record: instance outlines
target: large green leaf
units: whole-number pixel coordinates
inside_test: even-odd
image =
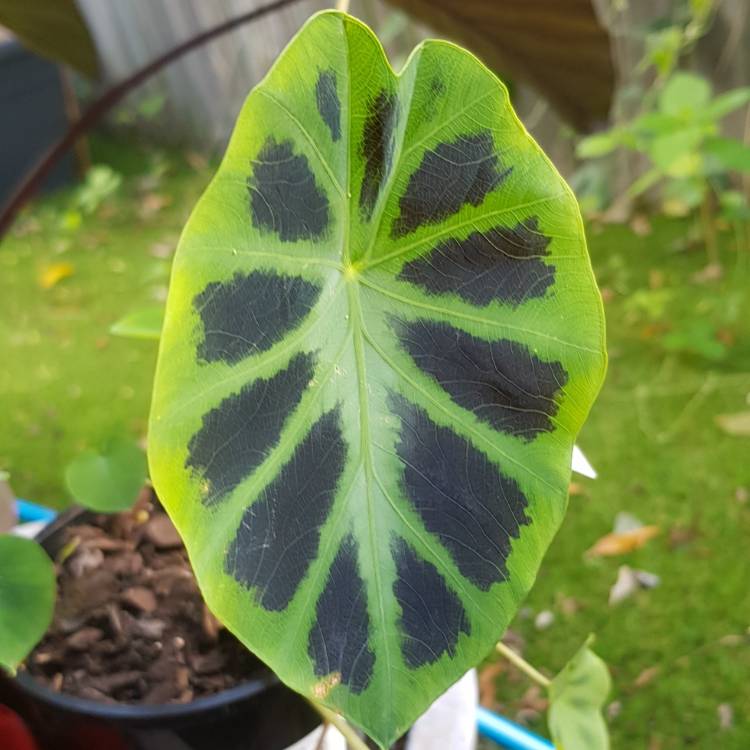
[[[98,64],[96,49],[85,22],[74,0],[0,0],[0,24],[10,29],[28,47],[44,56],[70,65],[86,75],[93,76],[97,74]]]
[[[348,16],[328,11],[310,20],[247,100],[221,167],[187,224],[176,255],[161,344],[149,434],[150,476],[185,541],[202,590],[212,610],[290,686],[342,712],[384,746],[395,739],[434,699],[493,648],[533,581],[541,559],[565,512],[573,441],[601,384],[605,366],[603,317],[574,196],[512,112],[505,88],[474,56],[449,43],[429,41],[417,48],[399,77],[390,69],[379,42],[365,26]]]
[[[434,29],[466,45],[497,73],[526,82],[536,88],[569,123],[578,129],[587,131],[602,125],[608,118],[615,86],[615,73],[609,33],[600,20],[592,0],[437,0],[389,0],[392,4],[405,10]]]
[[[52,619],[55,595],[55,573],[53,564],[43,549],[33,541],[9,535],[0,535],[0,666],[13,671],[43,636]]]

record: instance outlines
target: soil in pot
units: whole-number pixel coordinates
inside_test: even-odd
[[[217,622],[208,610],[200,594],[180,538],[150,489],[145,489],[132,511],[115,515],[94,515],[65,528],[65,544],[58,556],[58,597],[54,620],[48,632],[26,662],[25,668],[36,681],[65,694],[108,703],[151,704],[184,703],[231,688],[253,678],[271,679],[270,671]]]

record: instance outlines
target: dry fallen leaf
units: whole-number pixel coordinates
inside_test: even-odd
[[[689,526],[676,525],[669,530],[669,545],[671,549],[675,549],[691,543],[697,539],[699,535],[699,531],[695,527]]]
[[[633,684],[635,688],[643,688],[654,680],[660,672],[660,666],[653,666],[645,669],[636,677]]]
[[[615,719],[621,714],[622,710],[622,703],[618,700],[613,701],[607,706],[606,711],[607,719],[612,722]]]
[[[736,335],[731,329],[727,328],[719,328],[716,332],[716,338],[727,347],[733,346],[736,342]]]
[[[205,155],[195,151],[189,151],[185,153],[185,160],[191,167],[197,171],[200,171],[204,169],[208,166],[208,159]]]
[[[722,703],[717,706],[717,712],[719,720],[720,729],[724,731],[732,728],[734,721],[734,713],[731,705],[727,703]]]
[[[664,272],[659,269],[653,268],[649,270],[649,287],[653,290],[660,289],[664,287],[665,279]]]
[[[602,287],[600,290],[601,295],[604,303],[609,303],[615,298],[616,294],[612,288],[608,287]]]
[[[496,682],[498,677],[506,670],[506,663],[502,661],[487,663],[478,673],[479,693],[479,702],[481,706],[493,710],[497,709],[497,702],[496,698],[497,686]]]
[[[537,630],[545,630],[551,626],[554,622],[555,616],[553,612],[549,610],[541,610],[534,619],[534,624]]]
[[[645,214],[638,213],[633,216],[630,223],[630,228],[638,237],[642,237],[650,235],[652,231],[651,223]]]
[[[625,531],[610,533],[600,538],[586,554],[591,557],[608,556],[614,556],[628,553],[642,547],[651,539],[660,533],[660,527],[653,525],[648,525]]]
[[[154,257],[161,259],[169,259],[175,250],[175,244],[172,242],[161,241],[153,244],[150,248],[150,254]]]
[[[620,566],[616,581],[610,589],[608,602],[611,607],[628,598],[638,590],[639,586],[637,578],[633,569],[628,566]]]
[[[644,524],[634,515],[625,511],[619,511],[615,517],[613,527],[613,532],[618,533],[626,532],[642,528]],[[642,493],[644,489],[634,484],[633,488],[633,492]]]
[[[558,595],[556,598],[556,605],[565,616],[569,617],[575,615],[581,608],[581,603],[573,597],[570,597],[562,595]]]
[[[62,280],[73,275],[75,271],[74,266],[68,262],[59,262],[45,266],[42,270],[38,279],[39,286],[44,289],[50,289]]]
[[[715,420],[718,427],[727,434],[736,437],[750,437],[750,411],[744,411],[731,414],[716,415]]]
[[[171,196],[155,193],[148,193],[142,200],[138,210],[139,218],[146,219],[150,218],[167,206],[172,202]]]
[[[732,633],[733,634],[728,634],[720,638],[718,642],[721,645],[727,647],[736,647],[745,644],[746,640],[745,636],[740,634]]]
[[[532,711],[538,714],[545,712],[548,709],[549,701],[539,685],[531,685],[525,692],[521,698],[517,703],[519,710]]]
[[[711,282],[720,280],[723,276],[724,273],[723,268],[720,264],[711,263],[691,276],[691,281],[698,284],[706,284]]]
[[[618,570],[618,575],[616,581],[610,589],[608,602],[610,607],[618,604],[631,596],[639,589],[649,589],[654,588],[660,585],[661,581],[659,576],[648,571],[633,569],[626,565],[622,565]]]

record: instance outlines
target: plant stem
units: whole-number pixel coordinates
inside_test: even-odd
[[[501,642],[496,643],[496,650],[521,671],[525,673],[530,679],[538,684],[546,690],[551,686],[551,680],[543,675],[514,651]]]
[[[701,218],[702,232],[706,248],[709,265],[720,265],[720,260],[717,241],[716,230],[712,206],[712,196],[710,188],[707,187],[704,194],[704,198],[701,205]]]
[[[348,13],[349,9],[349,0],[337,0],[336,9],[341,12]]]
[[[344,737],[348,745],[351,750],[369,750],[366,744],[359,736],[353,728],[343,717],[318,703],[308,699],[308,701],[315,711],[319,713],[323,720],[334,726]]]
[[[101,117],[105,114],[128,93],[170,63],[192,50],[211,40],[244,24],[299,1],[297,0],[275,0],[268,4],[231,19],[200,33],[181,43],[139,69],[127,78],[108,90],[92,104],[80,118],[72,124],[63,136],[27,174],[0,213],[0,239],[6,233],[17,214],[36,193],[49,173],[79,138],[99,121]]]

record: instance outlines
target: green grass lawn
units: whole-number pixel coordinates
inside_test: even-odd
[[[610,362],[608,380],[578,441],[600,474],[596,481],[574,479],[583,491],[571,497],[567,517],[547,557],[528,604],[533,611],[550,610],[556,615],[553,625],[540,633],[529,619],[518,618],[514,626],[527,641],[526,657],[536,665],[558,670],[590,631],[597,635],[596,649],[611,667],[620,714],[611,720],[613,747],[658,750],[690,748],[740,750],[750,747],[750,509],[742,488],[750,488],[750,438],[723,435],[714,422],[715,415],[750,409],[750,276],[742,259],[737,268],[736,253],[725,247],[726,278],[710,285],[693,284],[690,277],[706,263],[703,252],[677,252],[687,228],[684,223],[659,221],[648,237],[637,237],[624,226],[590,233],[590,248],[599,283],[612,298],[606,305]],[[662,534],[634,553],[604,560],[587,560],[585,553],[599,537],[610,531],[617,511],[625,511],[662,528]],[[663,337],[693,331],[696,326],[714,331],[728,343],[724,357],[714,362],[692,352],[664,351]],[[642,592],[614,607],[607,606],[608,593],[622,563],[660,575],[660,587]],[[732,706],[734,728],[720,732],[717,705]],[[650,667],[658,667],[651,680],[639,687],[636,679]],[[514,694],[500,687],[499,698]]]
[[[110,326],[128,312],[165,299],[171,256],[186,218],[210,176],[208,168],[192,169],[183,160],[132,149],[124,152],[107,142],[98,143],[98,159],[106,159],[124,178],[119,190],[76,230],[65,229],[66,215],[75,198],[74,190],[65,191],[41,202],[17,222],[15,233],[0,244],[2,295],[0,302],[0,336],[5,360],[0,372],[0,412],[4,419],[0,436],[0,467],[11,473],[12,486],[19,496],[61,508],[69,502],[63,484],[64,467],[81,449],[99,446],[111,436],[126,430],[138,437],[144,437],[156,352],[155,342],[122,339],[109,334]],[[42,275],[58,264],[69,264],[73,273],[48,290],[39,285]]]
[[[686,248],[687,223],[658,220],[648,236],[637,236],[624,226],[590,231],[591,254],[601,286],[606,289],[610,360],[607,382],[579,442],[601,475],[596,481],[578,479],[565,523],[551,549],[525,609],[512,627],[525,641],[525,657],[550,674],[563,665],[590,631],[597,635],[596,649],[611,666],[614,684],[611,726],[614,748],[744,750],[750,746],[750,505],[741,488],[750,488],[750,438],[726,436],[715,423],[715,415],[750,410],[750,260],[734,253],[729,232],[724,238],[725,278],[700,284],[691,279],[706,262],[702,251]],[[4,354],[0,377],[0,468],[8,470],[18,495],[62,508],[69,501],[61,479],[66,463],[79,451],[123,430],[143,438],[156,350],[154,343],[119,339],[109,334],[110,325],[129,311],[164,299],[169,257],[188,212],[209,177],[208,167],[190,167],[183,159],[102,144],[97,155],[125,175],[120,190],[77,228],[64,226],[74,193],[69,191],[37,203],[0,247],[0,342]],[[660,527],[662,533],[638,551],[619,557],[591,561],[584,552],[609,531],[619,510]],[[608,593],[623,563],[659,575],[662,584],[609,608]],[[528,684],[510,671],[498,676],[497,699],[509,714],[517,713]],[[40,277],[61,262],[73,273],[48,290],[39,286]],[[728,703],[734,716],[731,728],[720,730],[718,705]],[[536,629],[533,616],[544,609],[554,613],[554,622],[544,630]]]

